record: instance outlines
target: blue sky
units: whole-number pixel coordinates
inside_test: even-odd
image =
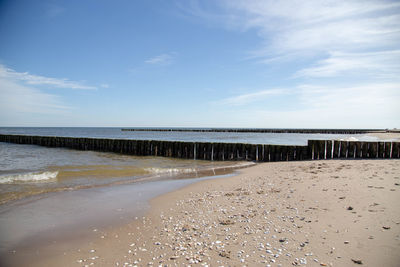
[[[36,1],[2,0],[0,4],[0,126],[105,126],[128,127],[229,127],[289,128],[400,128],[400,1],[322,1],[228,0],[206,1],[136,1],[74,0],[66,1],[50,0]]]

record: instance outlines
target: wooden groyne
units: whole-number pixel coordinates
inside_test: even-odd
[[[400,158],[400,142],[369,142],[347,141],[323,140],[309,140],[307,146],[250,144],[234,143],[181,142],[175,141],[140,140],[116,139],[85,138],[40,136],[14,135],[0,135],[0,142],[6,142],[20,144],[26,144],[39,145],[49,147],[61,147],[80,150],[85,150],[111,152],[140,156],[158,156],[191,159],[212,160],[244,160],[260,162],[286,161],[301,160],[336,159],[338,158],[345,159],[367,158],[371,159],[396,158]]]
[[[357,134],[378,133],[382,133],[387,132],[390,130],[376,129],[304,129],[294,129],[272,128],[201,128],[203,129],[197,128],[122,128],[121,131],[129,131],[136,132],[134,131],[159,132],[222,132],[245,133],[290,133],[313,134]]]

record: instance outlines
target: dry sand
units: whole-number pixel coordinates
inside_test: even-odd
[[[108,229],[93,229],[93,239],[48,248],[47,253],[29,259],[29,265],[34,266],[209,266],[357,266],[400,266],[400,160],[333,160],[327,161],[265,163],[242,170],[237,176],[200,182],[156,198],[151,203],[152,207],[147,216],[125,226]],[[15,252],[14,263],[27,263],[27,259]]]
[[[383,141],[388,140],[392,141],[396,141],[396,142],[400,141],[400,132],[393,132],[389,133],[383,132],[385,133],[368,133],[367,135],[371,136],[376,137]]]

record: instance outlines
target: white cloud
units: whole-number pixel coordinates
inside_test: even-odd
[[[400,114],[400,107],[398,104],[398,99],[400,99],[400,83],[373,83],[354,86],[342,87],[338,88],[334,86],[327,86],[305,85],[299,86],[302,104],[307,107],[335,110],[339,113],[343,113],[345,111],[351,115],[350,111],[356,112],[358,114],[374,112],[383,111],[394,116]]]
[[[330,127],[330,125],[337,125],[336,127],[358,128],[371,127],[383,128],[390,127],[398,127],[400,120],[398,114],[400,114],[400,107],[397,102],[400,98],[400,83],[375,83],[371,84],[367,84],[337,88],[333,86],[326,86],[304,85],[299,87],[301,96],[300,98],[303,108],[291,113],[294,121],[302,120],[304,124],[315,125],[320,125],[324,127]]]
[[[250,59],[270,65],[293,70],[292,76],[299,79],[289,81],[293,84],[282,91],[287,93],[290,110],[281,110],[274,105],[274,110],[269,110],[267,105],[263,108],[259,105],[246,105],[256,101],[266,101],[273,95],[253,93],[224,99],[221,103],[239,106],[234,111],[235,120],[246,122],[248,127],[399,127],[400,121],[400,51],[398,45],[400,41],[400,2],[381,0],[352,0],[346,1],[322,0],[221,0],[218,6],[209,6],[200,1],[188,5],[182,9],[192,16],[197,16],[220,27],[221,25],[235,31],[256,31],[260,41],[247,51]],[[307,78],[307,85],[303,82],[300,78]]]
[[[10,68],[5,67],[5,66],[0,64],[0,78],[11,80],[24,82],[29,85],[44,85],[52,87],[61,88],[75,89],[84,90],[96,90],[97,87],[85,85],[79,82],[73,81],[66,79],[51,78],[47,77],[29,74],[28,72],[17,72]]]
[[[150,58],[145,61],[145,63],[149,64],[160,65],[168,65],[172,63],[174,58],[173,54],[171,53],[167,54],[163,54]]]
[[[212,5],[212,9],[202,1],[190,1],[185,5],[179,5],[181,10],[193,17],[197,17],[208,23],[212,22],[216,25],[227,27],[232,30],[245,31],[251,29],[256,30],[260,39],[259,48],[249,52],[252,57],[264,60],[268,63],[274,58],[303,57],[333,51],[351,52],[372,49],[380,50],[395,49],[400,41],[400,2],[381,0],[367,0],[363,1],[355,0],[344,1],[330,0],[279,0],[220,0],[218,5]]]
[[[332,77],[340,75],[358,75],[356,76],[367,75],[374,78],[399,79],[400,75],[400,50],[395,50],[393,51],[374,52],[356,53],[349,53],[335,52],[330,54],[329,57],[319,61],[311,67],[302,69],[296,72],[295,77]]]
[[[93,86],[89,86],[73,81],[66,79],[58,79],[35,75],[30,74],[26,72],[22,73],[6,67],[0,64],[0,125],[6,126],[25,125],[43,125],[47,123],[50,125],[60,125],[60,116],[70,116],[74,108],[63,101],[61,97],[53,93],[48,93],[44,88],[48,89],[55,88],[61,88],[85,90],[93,90],[98,88]]]
[[[247,105],[237,106],[228,113],[223,109],[215,111],[215,117],[221,116],[220,124],[226,127],[233,127],[233,125],[238,127],[295,128],[390,128],[399,127],[400,123],[400,107],[397,102],[400,98],[400,83],[373,83],[339,88],[332,86],[301,85],[293,88],[288,88],[284,90],[288,95],[292,92],[296,92],[295,101],[287,99],[292,107],[290,109],[277,107],[269,108],[269,105]]]
[[[286,90],[278,89],[271,89],[267,90],[264,90],[252,93],[244,94],[231,97],[223,99],[217,102],[218,104],[227,105],[239,106],[248,104],[254,102],[260,101],[264,101],[269,98],[273,96],[280,95],[287,93]]]
[[[301,1],[286,0],[280,1],[268,0],[264,1],[240,0],[238,1],[222,1],[228,12],[236,14],[237,22],[236,27],[243,29],[255,28],[263,40],[262,46],[257,51],[253,51],[253,56],[269,59],[290,54],[304,56],[305,52],[312,54],[329,51],[349,51],[375,48],[382,49],[398,44],[400,40],[400,17],[399,12],[400,2],[376,1],[338,1],[334,0],[322,1],[317,0]]]
[[[21,85],[11,80],[4,79],[3,77],[0,77],[0,113],[2,114],[3,120],[8,116],[15,116],[15,113],[28,113],[49,114],[53,114],[63,112],[71,108],[62,103],[61,99],[55,95],[42,92],[40,90],[27,86]]]

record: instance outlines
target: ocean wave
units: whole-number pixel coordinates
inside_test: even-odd
[[[236,163],[228,165],[203,167],[197,168],[154,168],[156,167],[151,168],[147,168],[144,170],[152,174],[161,175],[166,175],[164,174],[172,175],[187,174],[200,172],[213,171],[221,170],[226,169],[233,169],[247,167],[254,165],[256,163],[250,162],[244,162],[240,163]]]
[[[340,141],[358,141],[360,140],[354,137],[347,137],[345,138],[341,138]]]
[[[18,174],[8,175],[4,175],[0,176],[0,184],[10,184],[14,183],[33,182],[46,182],[51,181],[56,179],[58,174],[58,170],[54,172],[41,172]]]
[[[196,168],[146,168],[145,170],[150,173],[155,174],[171,174],[169,175],[188,173],[192,173],[198,171]]]

